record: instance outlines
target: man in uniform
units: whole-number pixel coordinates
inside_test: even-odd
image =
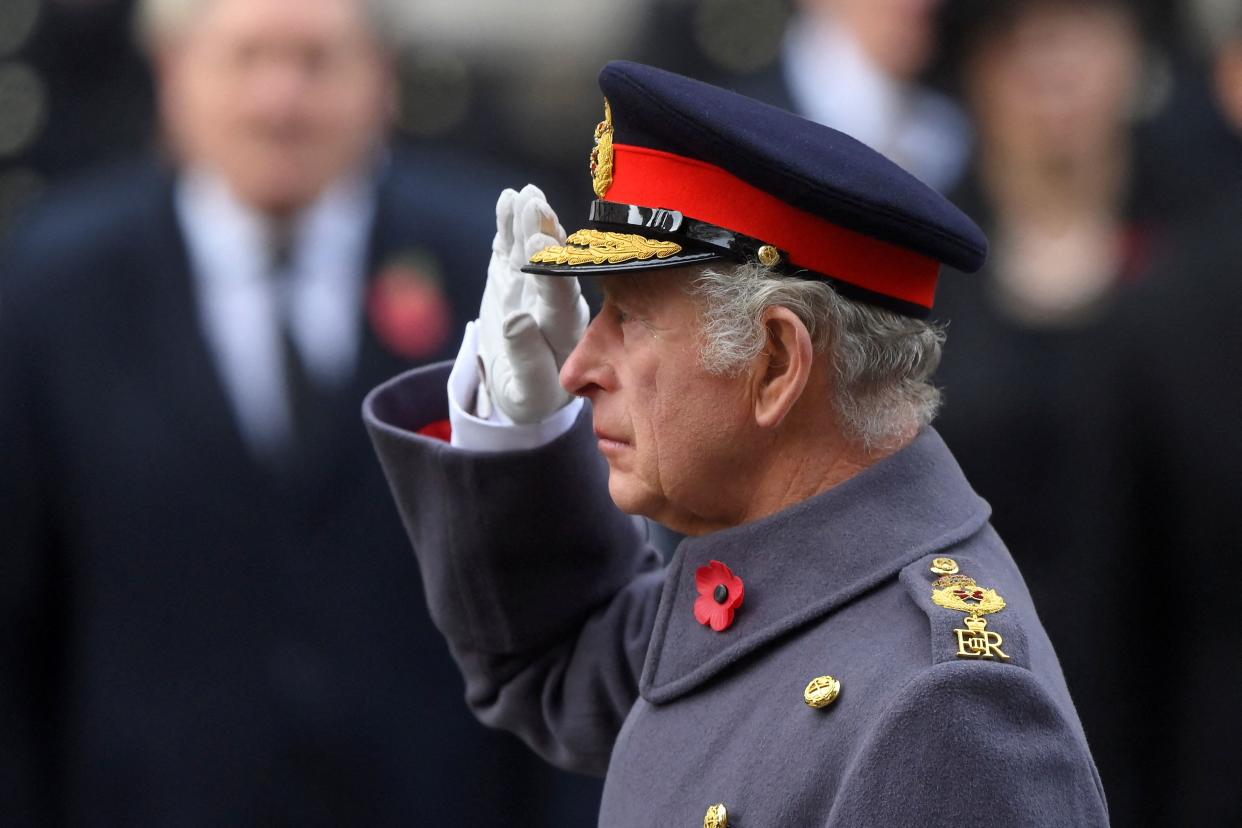
[[[930,424],[939,398],[929,382],[944,336],[926,322],[941,262],[973,272],[985,258],[986,240],[970,220],[909,174],[847,136],[729,92],[644,66],[613,62],[601,74],[606,116],[597,129],[591,226],[566,238],[536,188],[502,194],[487,289],[456,364],[414,371],[371,392],[364,413],[423,570],[431,609],[465,676],[469,702],[483,722],[512,730],[555,765],[606,775],[601,825],[831,825],[1106,825],[1107,809],[1095,769],[1056,659],[1016,567],[988,522],[989,513]],[[647,516],[689,535],[663,567],[625,513]],[[600,275],[606,302],[589,326],[573,275]],[[453,424],[449,443],[415,433],[447,416]]]

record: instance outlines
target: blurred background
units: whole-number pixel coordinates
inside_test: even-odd
[[[810,25],[804,8],[852,4],[825,0],[633,0],[624,4],[587,0],[544,0],[519,14],[496,0],[414,0],[390,3],[401,28],[399,134],[403,141],[479,149],[574,191],[581,189],[575,157],[582,154],[581,126],[597,118],[599,106],[595,75],[602,61],[618,57],[640,60],[751,91],[771,83],[770,96],[812,107],[802,93],[808,84],[787,80],[784,58]],[[134,35],[133,0],[5,0],[0,12],[0,220],[8,223],[22,204],[56,180],[150,143],[155,133],[154,99],[147,66]],[[1226,0],[1137,0],[1126,5],[1139,42],[1126,68],[1132,86],[1122,114],[1128,128],[1148,133],[1149,148],[1170,168],[1147,171],[1173,191],[1161,194],[1160,210],[1183,210],[1225,183],[1203,169],[1213,167],[1209,154],[1238,155],[1225,124],[1214,112],[1210,53],[1233,4]],[[923,80],[964,105],[966,94],[962,46],[981,21],[1004,15],[987,7],[1015,5],[884,0],[874,5],[892,19],[880,25],[925,27],[926,43],[902,51],[903,65],[888,70],[904,80]],[[1049,77],[1047,97],[1074,93],[1073,84]],[[865,107],[864,89],[849,104]],[[1068,56],[1032,57],[1052,64]]]
[[[983,274],[943,277],[936,312],[949,328],[949,342],[939,376],[947,402],[938,424],[976,487],[993,505],[995,525],[1022,567],[1065,668],[1118,825],[1242,825],[1242,799],[1231,760],[1242,741],[1242,625],[1233,609],[1242,560],[1242,439],[1235,421],[1242,406],[1242,337],[1235,317],[1242,291],[1242,75],[1242,0],[542,0],[518,4],[487,0],[390,2],[398,85],[393,143],[414,156],[465,158],[465,168],[499,172],[544,186],[567,228],[587,212],[590,135],[602,109],[595,74],[609,58],[635,59],[737,89],[841,129],[884,152],[957,202],[988,231],[993,251]],[[51,196],[94,170],[154,151],[161,141],[152,71],[136,36],[131,0],[0,0],[0,237]]]

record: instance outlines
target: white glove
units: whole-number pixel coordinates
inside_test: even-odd
[[[573,399],[559,384],[559,371],[586,329],[589,312],[576,278],[525,274],[520,271],[532,255],[550,245],[564,244],[565,233],[541,190],[529,184],[520,193],[507,188],[496,203],[497,229],[478,321],[479,339],[478,355],[481,380],[474,410],[478,417],[490,419],[493,405],[517,424],[542,421]]]

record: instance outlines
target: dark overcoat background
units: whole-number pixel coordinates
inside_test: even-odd
[[[1242,431],[1237,424],[1242,408],[1242,333],[1237,318],[1242,296],[1242,237],[1237,233],[1242,197],[1237,191],[1172,232],[1167,252],[1149,280],[1125,296],[1101,333],[1106,355],[1098,364],[1100,386],[1108,390],[1111,403],[1098,417],[1099,442],[1114,454],[1104,493],[1094,501],[1120,521],[1115,575],[1101,587],[1117,593],[1124,634],[1116,640],[1121,668],[1110,678],[1116,702],[1109,720],[1127,750],[1125,771],[1133,783],[1118,794],[1136,821],[1154,825],[1242,825],[1242,795],[1237,786],[1236,748],[1242,740],[1242,713],[1237,702],[1242,663],[1237,654],[1242,625],[1237,608],[1237,586],[1242,580],[1242,511],[1239,507]]]

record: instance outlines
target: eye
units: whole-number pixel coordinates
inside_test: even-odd
[[[619,324],[623,324],[633,319],[630,311],[615,300],[610,298],[607,302],[606,310],[610,313],[613,319]]]
[[[632,322],[643,322],[642,310],[637,310],[626,304],[621,303],[614,297],[608,297],[601,312],[607,315],[611,322],[620,328],[628,328]]]

